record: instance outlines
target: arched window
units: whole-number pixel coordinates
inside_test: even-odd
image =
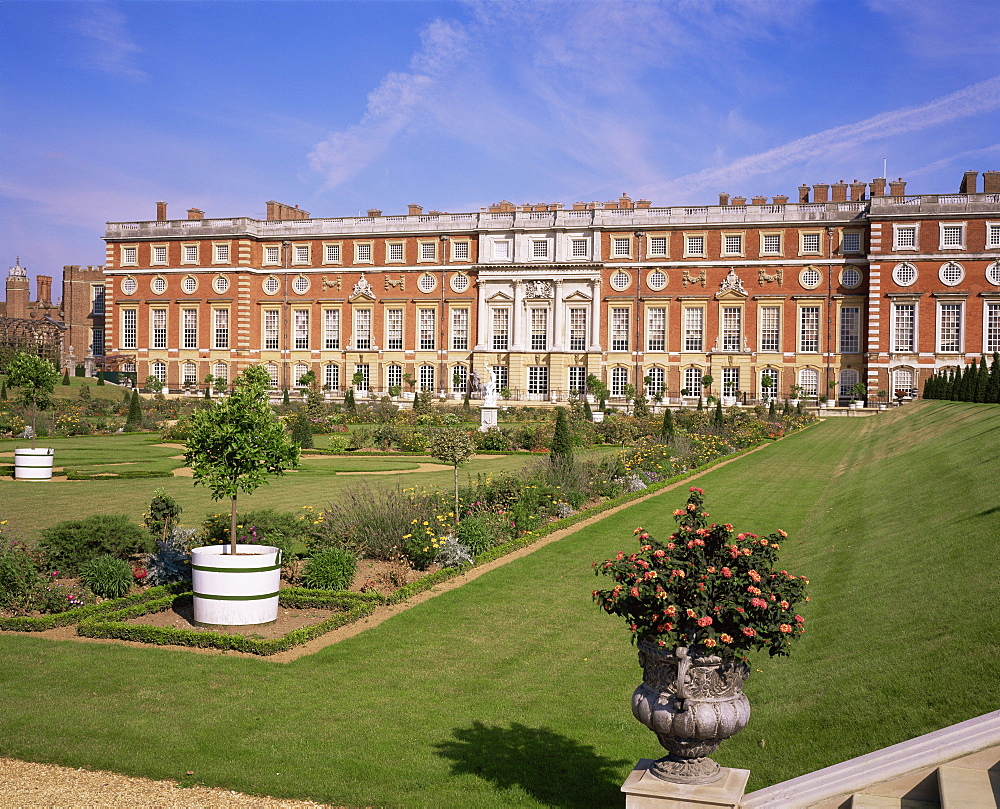
[[[298,388],[307,387],[299,380],[307,373],[309,369],[307,365],[303,363],[298,363],[293,366],[293,385]]]
[[[853,388],[859,382],[859,376],[857,371],[853,369],[842,369],[839,375],[839,396],[843,399],[852,399],[854,396]]]
[[[435,374],[433,365],[426,364],[419,367],[419,385],[421,391],[434,391],[434,380]]]
[[[612,397],[621,397],[625,395],[625,387],[628,383],[628,369],[619,367],[611,370],[611,378],[610,393]]]
[[[646,376],[650,379],[646,386],[646,391],[647,395],[652,396],[663,395],[665,388],[665,372],[663,368],[657,367],[648,369]]]
[[[222,362],[218,362],[213,365],[213,375],[217,381],[215,387],[219,389],[224,388],[228,385],[229,377],[228,366]]]
[[[195,363],[191,362],[187,362],[182,365],[182,383],[185,385],[197,385],[197,369]]]
[[[800,393],[802,396],[815,397],[818,395],[818,373],[815,369],[805,368],[799,371],[798,377],[799,381],[798,383],[801,389]]]
[[[895,396],[910,396],[914,395],[915,381],[914,374],[911,369],[900,368],[893,371],[893,387]]]
[[[166,383],[166,375],[167,371],[166,364],[160,361],[152,362],[151,371],[152,375],[154,376],[162,383]]]
[[[394,364],[395,365],[389,365],[386,369],[386,383],[388,387],[398,386],[402,387],[402,367]]]
[[[340,370],[338,365],[331,363],[324,366],[324,386],[326,390],[339,390],[340,386]]]
[[[269,377],[270,385],[271,389],[278,389],[278,366],[273,363],[268,363],[265,367]]]
[[[760,371],[760,386],[761,398],[766,401],[776,397],[779,386],[779,375],[776,369],[766,368]]]
[[[684,370],[684,381],[683,388],[689,391],[689,396],[701,396],[701,381],[703,374],[701,368],[695,367],[689,367]]]
[[[466,366],[460,364],[452,367],[452,391],[455,393],[464,393],[467,389],[467,377],[468,371]]]

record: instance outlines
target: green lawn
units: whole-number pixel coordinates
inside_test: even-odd
[[[6,519],[29,539],[56,522],[97,513],[125,513],[140,523],[156,488],[162,488],[183,507],[182,521],[189,526],[198,526],[207,515],[229,507],[212,501],[207,488],[194,486],[191,477],[34,482],[13,481],[9,476],[0,481],[0,519]],[[251,495],[240,494],[239,501],[242,510],[270,507],[294,511],[306,506],[322,509],[346,487],[356,485],[359,480],[377,481],[379,485],[424,486],[449,490],[453,484],[453,469],[428,456],[316,458],[304,455],[300,468],[281,477],[275,477]],[[126,434],[109,436],[86,436],[40,439],[41,445],[55,447],[55,466],[90,474],[128,470],[168,472],[183,465],[183,448],[158,446],[161,442],[157,434]],[[533,459],[522,456],[479,457],[461,466],[460,479],[489,471],[517,471]],[[0,440],[0,453],[12,453],[15,447],[25,445],[24,440]],[[399,475],[383,474],[373,477],[339,473],[400,471]],[[439,470],[415,471],[421,463],[434,463]],[[0,457],[0,463],[13,464],[13,457]]]
[[[0,635],[0,753],[19,758],[209,784],[242,791],[356,806],[491,807],[505,805],[576,807],[621,805],[620,785],[638,758],[659,756],[656,738],[631,717],[628,699],[640,676],[625,628],[593,607],[591,562],[632,546],[636,524],[661,535],[671,530],[670,511],[684,501],[684,487],[625,510],[358,635],[293,663],[114,645],[49,641],[29,636]],[[754,710],[748,729],[720,749],[720,762],[752,770],[751,790],[995,709],[1000,685],[997,634],[1000,598],[995,576],[1000,529],[1000,413],[995,406],[927,402],[866,419],[832,419],[701,477],[713,517],[759,533],[782,527],[791,534],[782,551],[788,569],[812,578],[807,634],[789,659],[755,658],[748,691]],[[288,486],[299,506],[308,502],[292,478],[266,489]]]

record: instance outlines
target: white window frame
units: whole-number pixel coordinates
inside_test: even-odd
[[[840,326],[838,336],[838,348],[840,354],[861,354],[861,307],[856,305],[849,305],[839,307],[839,314]]]
[[[401,241],[387,241],[385,247],[386,263],[405,263],[405,242]],[[398,256],[393,254],[398,253]]]
[[[463,364],[456,364],[450,368],[449,382],[451,386],[452,393],[458,394],[467,392],[468,388],[468,367]],[[461,380],[456,384],[455,380],[456,374]]]
[[[701,396],[702,388],[701,381],[704,375],[704,369],[694,366],[684,368],[682,389],[688,390],[690,396]]]
[[[983,353],[988,354],[995,352],[1000,352],[1000,300],[985,300],[984,304],[983,317]]]
[[[451,333],[450,340],[451,350],[465,351],[469,349],[469,334],[470,310],[465,307],[457,307],[451,309]]]
[[[761,255],[774,256],[780,256],[783,252],[783,233],[779,232],[762,232],[760,235],[760,251]],[[771,248],[768,247],[768,239],[777,239],[777,247]]]
[[[150,309],[150,322],[151,348],[156,349],[165,349],[168,347],[167,336],[167,323],[168,313],[166,308],[157,307]]]
[[[352,348],[355,350],[372,350],[372,324],[373,316],[372,309],[368,308],[359,308],[354,310],[353,322],[354,326],[352,338]]]
[[[545,238],[534,238],[529,240],[530,252],[530,260],[535,261],[547,261],[550,257],[549,239]]]
[[[917,340],[918,318],[917,303],[913,301],[894,301],[891,314],[892,319],[890,339],[891,353],[915,353],[918,344]]]
[[[181,265],[187,265],[198,264],[200,261],[200,244],[196,242],[194,243],[182,243],[180,261]]]
[[[165,244],[156,244],[151,245],[150,258],[150,262],[151,266],[162,266],[168,264],[168,246]],[[158,257],[162,250],[162,258]]]
[[[230,348],[231,337],[230,330],[230,311],[228,307],[212,308],[212,315],[213,349],[222,350]]]
[[[799,255],[822,255],[823,232],[818,230],[799,230]],[[807,237],[810,243],[815,239],[815,249],[811,245],[807,247]]]
[[[781,307],[777,305],[764,305],[759,308],[759,337],[758,350],[762,353],[781,353]]]
[[[228,242],[212,242],[212,264],[221,265],[230,265],[232,256],[232,243]]]
[[[723,306],[720,313],[721,343],[722,351],[729,352],[741,352],[743,348],[743,308],[739,306]]]
[[[456,239],[451,241],[451,260],[458,262],[467,262],[471,260],[471,241],[466,239]]]
[[[404,309],[399,307],[391,307],[386,309],[385,313],[386,333],[386,350],[390,350],[399,351],[404,349]]]
[[[549,370],[547,366],[528,366],[526,370],[527,388],[528,395],[547,396],[549,392]]]
[[[903,251],[916,252],[919,250],[919,223],[893,223],[893,251],[899,252]],[[912,236],[912,244],[908,244],[911,234]]]
[[[584,393],[586,388],[586,382],[587,370],[585,366],[569,366],[567,373],[567,390],[572,396],[574,390],[578,396]]]
[[[587,329],[588,325],[588,309],[585,307],[570,307],[567,320],[568,328],[568,347],[570,351],[585,351],[587,346],[588,333]]]
[[[704,353],[705,347],[705,306],[684,306],[682,321],[682,351],[688,353]]]
[[[938,354],[960,354],[964,353],[965,330],[964,325],[964,301],[946,300],[939,300],[936,309],[935,349]],[[946,313],[949,320],[954,316],[954,325],[946,324]],[[950,333],[953,328],[955,338],[954,345],[951,341]],[[949,335],[946,342],[945,328],[949,328]]]
[[[280,310],[276,309],[264,309],[262,312],[261,322],[262,326],[262,348],[266,351],[279,350],[280,346]]]
[[[611,397],[620,398],[625,396],[625,388],[629,383],[629,369],[618,366],[611,369],[609,377],[610,384],[609,391]]]
[[[187,307],[182,309],[181,315],[182,321],[182,348],[187,349],[198,349],[198,309]]]
[[[809,304],[798,307],[797,316],[797,331],[798,353],[819,353],[821,346],[821,306]]]
[[[374,264],[374,254],[373,243],[370,241],[354,242],[354,264]]]
[[[655,234],[651,235],[647,235],[647,257],[654,258],[667,258],[669,255],[669,238],[667,234]]]
[[[429,391],[433,392],[435,381],[435,365],[428,363],[424,363],[418,367],[418,387],[421,392],[425,391]]]
[[[121,332],[120,347],[123,349],[137,349],[137,338],[138,310],[134,308],[121,309]]]
[[[800,395],[804,397],[817,397],[819,390],[819,372],[813,368],[801,368],[797,374],[798,384],[800,387]]]
[[[361,383],[356,386],[356,390],[363,392],[370,390],[370,364],[366,363],[360,363],[355,365],[355,369],[354,373],[361,373],[362,377]],[[353,374],[352,376],[352,383],[353,381]]]
[[[544,351],[548,350],[548,345],[549,313],[547,308],[539,307],[532,307],[529,311],[529,319],[530,333],[529,338],[530,350],[535,351]]]
[[[723,232],[721,235],[721,255],[726,256],[736,256],[741,257],[745,255],[745,234],[741,232]]]
[[[646,352],[666,352],[667,321],[667,307],[647,307]]]
[[[683,245],[684,243],[683,257],[705,257],[707,254],[707,235],[704,231],[700,233],[683,233]]]
[[[615,352],[631,351],[631,344],[630,335],[631,311],[630,307],[612,307],[610,314],[610,346],[609,350]]]
[[[183,386],[190,386],[197,385],[198,381],[197,372],[197,366],[194,362],[189,361],[182,363],[181,370],[181,381]]]
[[[120,245],[120,266],[138,266],[138,245]]]
[[[611,239],[611,259],[632,259],[632,238],[625,236],[613,236]]]
[[[310,315],[311,313],[309,309],[298,308],[293,310],[292,314],[293,322],[293,348],[296,350],[309,350],[310,346]]]
[[[589,244],[590,240],[586,238],[572,237],[569,240],[570,259],[587,260],[590,256],[590,248]]]
[[[509,350],[510,342],[510,321],[511,311],[509,307],[491,307],[490,324],[491,340],[492,350],[497,351],[505,351]]]
[[[965,222],[944,221],[946,222],[939,222],[939,250],[945,251],[950,250],[954,250],[958,251],[966,249],[966,238],[967,228]],[[946,243],[946,233],[949,234],[949,240],[957,229],[958,240],[951,243]]]
[[[659,366],[656,366],[646,369],[645,377],[649,377],[649,382],[646,386],[646,395],[654,397],[658,395],[662,396],[666,388],[666,376],[665,369]]]
[[[491,254],[493,260],[502,261],[511,261],[513,256],[512,240],[505,238],[493,239]]]
[[[422,351],[431,350],[436,350],[437,346],[436,334],[437,326],[437,310],[434,308],[420,308],[417,313],[418,317],[418,349]]]
[[[328,265],[338,265],[342,264],[342,242],[323,242],[323,264]]]
[[[324,383],[324,388],[330,391],[340,390],[340,366],[332,362],[324,365],[323,373]]]
[[[1000,249],[1000,222],[991,222],[987,221],[985,226],[986,228],[985,249],[990,250],[996,250]]]
[[[263,246],[262,255],[262,264],[266,266],[276,266],[281,264],[281,245],[268,244]]]
[[[166,384],[167,367],[165,362],[161,361],[154,361],[151,365],[151,374],[158,379],[161,384]]]
[[[418,254],[417,259],[418,263],[436,263],[438,255],[438,245],[436,240],[418,240]]]

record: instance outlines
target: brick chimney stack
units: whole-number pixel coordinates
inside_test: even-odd
[[[29,280],[27,276],[26,269],[19,264],[18,256],[14,266],[10,268],[6,283],[6,316],[10,318],[18,318],[23,319],[28,317],[29,291]]]
[[[745,197],[739,196],[731,198],[731,204],[735,206],[745,206],[747,201]]]
[[[752,205],[765,205],[767,200],[766,196],[756,195],[752,197],[751,202]]]
[[[156,204],[156,221],[167,221],[167,202],[162,201],[158,201]]]
[[[423,209],[421,205],[415,204],[408,204],[408,215],[413,216],[417,216],[422,215]]]
[[[810,187],[805,184],[798,186],[798,203],[808,203],[809,199]]]
[[[730,195],[728,193],[720,192],[719,195],[719,206],[729,206]]]
[[[973,194],[977,193],[977,189],[978,171],[966,171],[963,176],[958,193],[965,194]]]
[[[187,210],[187,216],[188,220],[200,220],[204,219],[204,211],[196,208],[192,208]]]
[[[890,192],[891,197],[901,197],[905,196],[905,190],[906,182],[901,179],[903,178],[898,178],[897,181],[893,181],[889,182]]]
[[[266,216],[268,221],[297,220],[305,220],[310,218],[310,213],[301,209],[296,205],[292,206],[272,200],[266,203],[267,209]]]
[[[37,296],[38,303],[44,306],[51,306],[51,299],[52,277],[45,275],[38,275],[36,280]]]
[[[649,209],[651,206],[651,200],[644,199],[640,199],[635,202],[635,207],[638,209]]]
[[[373,218],[382,216],[382,210],[373,208],[367,210],[367,215],[369,218]]]
[[[1000,193],[1000,172],[994,170],[991,170],[983,172],[983,193],[992,193],[990,194]]]
[[[873,198],[877,196],[886,196],[886,178],[874,178],[870,184],[870,196]]]
[[[863,201],[865,198],[866,184],[855,179],[850,185],[851,191],[851,200],[856,202]]]
[[[787,204],[789,197],[786,195],[775,195],[773,198],[773,205],[783,205]]]
[[[829,184],[821,183],[813,185],[813,192],[814,202],[819,203],[825,203],[829,201],[829,191],[830,187]]]
[[[848,185],[842,180],[832,185],[832,202],[847,202],[847,193]]]

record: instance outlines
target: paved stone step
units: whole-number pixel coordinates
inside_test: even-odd
[[[850,807],[854,809],[943,809],[939,803],[913,800],[905,798],[860,794],[858,793],[852,796]]]
[[[938,767],[938,779],[941,798],[941,809],[998,809],[1000,805],[1000,772],[949,766]]]

